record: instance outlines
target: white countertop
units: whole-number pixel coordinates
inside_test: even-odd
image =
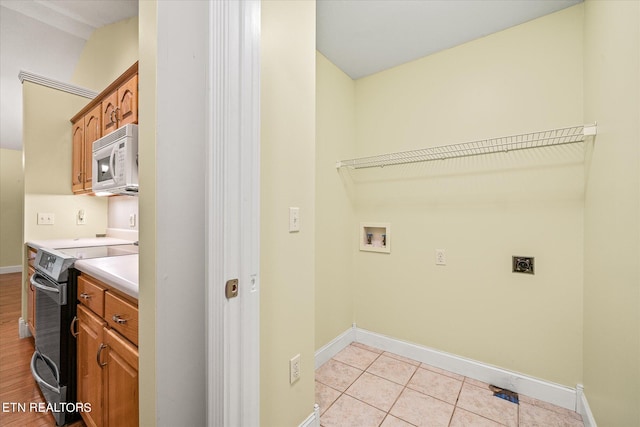
[[[138,262],[139,258],[137,254],[135,255],[127,255],[81,260],[77,260],[74,265],[76,269],[106,283],[116,289],[134,298],[138,299]]]
[[[27,245],[37,249],[42,248],[56,249],[77,248],[82,247],[101,246],[112,245],[131,244],[133,241],[107,237],[98,237],[96,238],[87,238],[65,239],[37,240],[32,240],[27,242]]]

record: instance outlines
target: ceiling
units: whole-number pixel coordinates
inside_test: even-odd
[[[511,27],[576,4],[583,0],[317,0],[317,49],[354,80]]]
[[[317,49],[353,79],[357,79],[519,24],[573,5],[583,0],[317,0]],[[21,86],[17,76],[23,70],[65,82],[71,82],[76,64],[86,41],[95,29],[138,14],[138,0],[0,0],[0,91],[2,95],[0,107],[0,146],[4,148],[21,149],[22,125]]]
[[[67,83],[71,82],[76,65],[86,41],[95,29],[138,14],[138,0],[54,0],[0,0],[0,100],[0,147],[20,150],[22,146],[22,88],[18,77],[19,71],[26,71]]]

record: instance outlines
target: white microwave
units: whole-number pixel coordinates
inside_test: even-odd
[[[138,195],[138,125],[128,124],[93,142],[92,179],[92,191],[97,195]]]

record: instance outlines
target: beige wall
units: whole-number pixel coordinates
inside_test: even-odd
[[[74,84],[100,92],[134,63],[138,60],[138,17],[132,17],[97,29],[86,43],[74,73],[72,80]]]
[[[88,102],[86,98],[81,97],[28,82],[23,84],[23,147],[25,159],[24,164],[24,241],[38,239],[92,237],[97,233],[104,233],[107,225],[107,200],[103,198],[71,195],[71,126],[69,119]],[[55,214],[55,225],[37,225],[37,212],[49,212]],[[85,209],[87,222],[85,225],[76,225],[75,217],[79,209]]]
[[[23,191],[24,187],[22,165],[22,150],[0,149],[0,270],[5,267],[20,267],[22,263],[22,232],[23,210]]]
[[[316,58],[316,227],[320,232],[316,234],[315,341],[316,351],[352,326],[354,319],[353,284],[354,276],[354,251],[357,246],[353,199],[351,195],[353,188],[351,181],[341,179],[341,174],[336,173],[335,162],[340,159],[351,158],[355,155],[355,82],[318,52]]]
[[[140,426],[156,426],[156,420],[156,320],[156,208],[156,168],[155,161],[143,161],[140,165],[139,174],[140,188],[143,190],[139,196],[140,238],[139,273],[139,393]],[[157,1],[141,1],[139,5],[139,54],[140,58],[139,69],[139,154],[142,159],[156,159],[156,104],[157,35]]]
[[[353,272],[355,321],[360,327],[570,386],[582,380],[583,156],[582,145],[571,146],[382,169],[341,172],[342,193],[356,208],[354,231],[343,236],[356,254]],[[582,33],[583,9],[580,5],[355,82],[356,155],[365,156],[572,125],[582,124]],[[392,223],[391,255],[356,251],[357,224],[363,221]],[[533,277],[511,273],[511,255],[535,256],[538,269]],[[327,336],[317,337],[316,348],[326,343],[337,327],[326,322],[315,329]],[[329,296],[324,297],[327,302],[318,302],[317,321],[332,315]],[[436,248],[447,250],[447,266],[435,266],[434,255]],[[336,190],[335,182],[319,180],[317,193]],[[334,235],[332,224],[318,222],[318,235]],[[326,206],[318,204],[318,213],[333,208],[328,199]],[[318,277],[322,277],[323,264],[318,257]],[[318,294],[328,289],[324,283],[318,283]],[[334,288],[332,298],[337,301],[342,297]],[[337,205],[348,211],[348,204],[343,201]]]
[[[314,402],[314,329],[315,161],[315,2],[262,1],[261,56],[261,296],[260,319],[261,425],[265,427],[296,426],[312,413]],[[297,354],[301,354],[301,379],[293,385],[289,385],[289,360]],[[300,207],[301,231],[296,233],[288,233],[288,207]]]
[[[640,31],[640,3],[627,1],[595,1],[587,0],[585,4],[585,59],[584,63],[585,121],[598,121],[598,134],[586,161],[584,328],[584,383],[586,396],[599,426],[640,426]]]

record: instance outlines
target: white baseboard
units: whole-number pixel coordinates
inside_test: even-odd
[[[300,425],[299,427],[320,427],[320,412],[319,405],[315,403],[313,413],[308,416]]]
[[[356,326],[354,323],[351,328],[341,334],[323,347],[316,351],[315,356],[315,370],[321,366],[350,344],[356,340]]]
[[[577,390],[575,389],[514,372],[438,350],[400,340],[373,332],[358,328],[354,326],[316,352],[316,369],[352,342],[358,342],[406,357],[455,373],[517,392],[530,397],[581,413],[577,399]]]
[[[20,265],[16,265],[14,266],[10,266],[0,267],[0,274],[14,273],[21,272],[22,272],[22,266]]]
[[[576,411],[582,416],[583,422],[585,427],[597,427],[595,419],[587,401],[586,395],[584,393],[584,388],[582,384],[578,384],[576,388],[577,394],[577,406]]]
[[[18,322],[18,329],[19,337],[21,338],[25,338],[31,336],[31,333],[29,329],[26,321],[21,317]]]

